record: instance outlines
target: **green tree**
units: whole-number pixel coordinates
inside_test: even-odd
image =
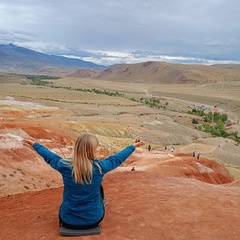
[[[207,115],[208,119],[209,117],[209,122],[212,122],[213,116],[212,112],[209,112]]]
[[[204,116],[203,118],[204,122],[211,122],[208,116]]]
[[[214,112],[213,117],[214,122],[217,122],[220,116],[220,113],[218,112]]]
[[[221,117],[221,121],[225,123],[228,119],[228,118],[227,114],[222,114]]]
[[[196,124],[200,124],[199,123],[198,119],[194,119],[196,118],[192,119],[192,123],[196,125]]]

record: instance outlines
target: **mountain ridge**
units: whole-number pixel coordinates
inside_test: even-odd
[[[13,44],[9,44],[5,45],[0,45],[0,72],[7,73],[33,74],[63,76],[74,78],[84,78],[100,80],[104,80],[127,83],[144,83],[167,84],[209,84],[221,82],[240,82],[240,64],[219,64],[211,65],[189,64],[179,64],[153,61],[131,64],[117,64],[107,67],[102,65],[98,65],[94,63],[72,58],[68,58],[61,56],[49,55],[31,50],[26,48],[16,46]]]
[[[91,62],[84,61],[79,59],[68,58],[61,56],[49,55],[31,50],[27,48],[17,46],[13,44],[0,44],[0,72],[17,73],[21,72],[26,73],[30,73],[36,71],[38,71],[47,66],[62,68],[76,69],[83,68],[91,68],[96,69],[101,68],[105,68],[105,66],[96,64]]]

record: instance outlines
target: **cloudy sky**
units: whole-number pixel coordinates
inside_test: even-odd
[[[6,44],[11,43],[48,54],[78,57],[84,60],[106,65],[117,63],[134,63],[152,60],[159,61],[186,63],[200,63],[209,64],[217,62],[228,63],[240,63],[240,0],[234,0],[107,0],[0,0],[0,44]]]

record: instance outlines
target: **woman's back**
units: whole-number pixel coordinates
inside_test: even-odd
[[[103,174],[100,173],[97,166],[93,165],[93,174],[92,183],[88,184],[84,184],[76,183],[73,177],[72,172],[72,167],[63,163],[62,168],[58,170],[62,175],[64,185],[63,196],[63,200],[60,209],[60,214],[63,221],[73,225],[89,225],[94,223],[98,221],[103,217],[104,211],[99,190],[101,186],[102,182]]]

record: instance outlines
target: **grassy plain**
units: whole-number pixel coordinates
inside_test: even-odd
[[[84,130],[98,134],[103,142],[113,149],[119,149],[136,139],[142,139],[152,145],[152,149],[162,150],[166,144],[169,148],[174,144],[176,151],[182,152],[191,152],[196,151],[203,156],[223,163],[232,173],[236,178],[240,179],[240,147],[232,140],[219,137],[215,138],[206,133],[195,129],[191,121],[195,116],[187,114],[188,106],[193,104],[200,105],[204,105],[213,109],[216,105],[219,112],[227,114],[232,121],[236,123],[232,126],[230,130],[240,132],[240,126],[237,122],[240,118],[240,82],[207,84],[202,85],[192,84],[159,84],[137,83],[124,83],[89,79],[71,78],[67,77],[56,80],[49,80],[54,87],[30,85],[30,81],[16,75],[15,80],[11,75],[11,81],[8,81],[9,75],[1,75],[0,82],[0,100],[4,99],[8,96],[14,97],[16,100],[40,103],[48,106],[57,107],[66,114],[57,114],[48,116],[49,121],[62,121],[74,135],[79,131]],[[150,98],[154,97],[160,99],[161,104],[167,108],[152,108],[138,101],[131,100],[143,98]],[[121,97],[111,96],[104,94],[98,94],[94,92],[84,92],[83,89],[96,89],[109,92],[118,92],[125,95]],[[0,111],[7,108],[4,104],[0,106]],[[14,105],[7,107],[14,112]]]

